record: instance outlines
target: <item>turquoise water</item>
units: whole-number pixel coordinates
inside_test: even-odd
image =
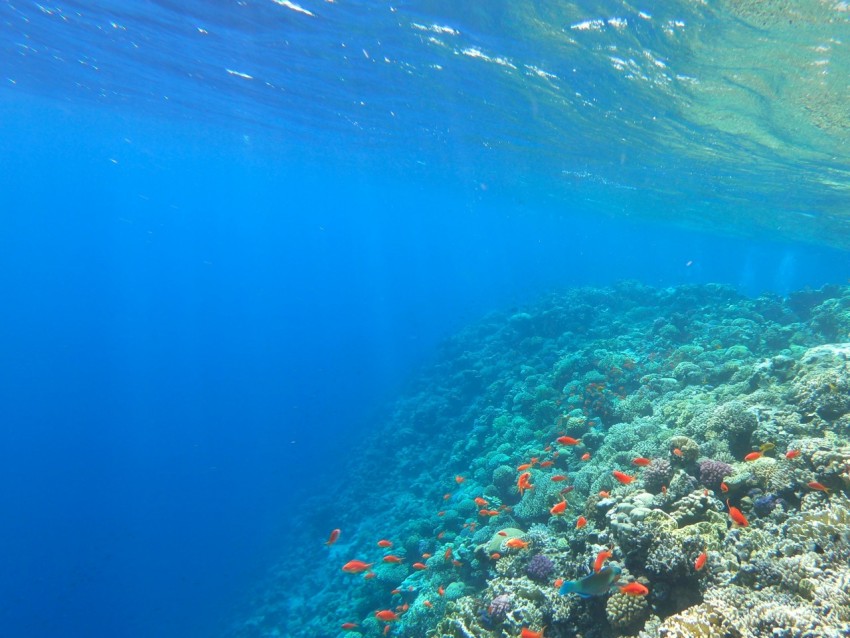
[[[417,386],[442,387],[429,366],[472,326],[493,326],[555,292],[632,280],[657,288],[717,282],[748,298],[848,282],[848,135],[849,11],[845,3],[565,3],[349,2],[5,2],[0,5],[0,182],[2,297],[3,510],[2,625],[15,636],[224,636],[258,615],[258,600],[278,587],[268,575],[311,572],[310,590],[291,584],[299,619],[280,635],[338,635],[308,603],[322,587],[321,604],[367,612],[322,545],[340,507],[349,521],[358,503],[384,491],[387,521],[407,521],[413,513],[392,503],[429,497],[427,463],[398,466],[411,485],[361,479],[365,453]],[[392,445],[369,462],[400,463]],[[458,394],[471,406],[481,398],[469,387]],[[344,503],[333,502],[339,485],[353,489]],[[274,631],[272,621],[255,623],[255,636]]]

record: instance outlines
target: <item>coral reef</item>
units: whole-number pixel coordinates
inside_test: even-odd
[[[289,548],[232,637],[336,635],[343,622],[355,622],[360,636],[505,638],[546,626],[546,635],[663,638],[836,637],[850,634],[850,344],[837,342],[850,330],[850,290],[838,287],[777,297],[744,298],[724,286],[691,286],[657,290],[628,281],[610,289],[574,289],[508,315],[493,314],[443,343],[439,359],[389,411],[370,445],[364,445],[335,500],[357,506],[334,509],[318,498],[309,510],[295,515],[300,535],[294,546],[308,548],[335,526],[347,531],[337,544],[297,559],[305,577],[297,595],[291,591],[292,556]],[[590,598],[559,594],[559,580],[581,580],[608,563],[620,581]],[[400,562],[387,565],[375,541],[391,533]],[[354,556],[374,564],[366,574],[349,574],[339,568]],[[379,608],[399,615],[385,623],[374,615]],[[381,491],[375,490],[376,468],[380,468]]]

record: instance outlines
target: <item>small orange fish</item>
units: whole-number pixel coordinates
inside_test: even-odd
[[[607,498],[611,495],[610,494],[609,492],[605,490],[601,490],[598,494],[601,498]]]
[[[399,589],[394,589],[390,591],[391,595],[396,595],[401,593],[401,590]]]
[[[750,462],[758,459],[762,457],[762,452],[751,452],[745,456],[743,460],[747,462]]]
[[[475,504],[482,508],[488,505],[488,501],[481,497],[476,497],[474,500]]]
[[[507,536],[507,532],[503,531],[499,531],[498,534],[499,535],[505,537],[503,536]]]
[[[542,468],[546,468],[550,467],[555,464],[554,463],[554,462],[550,460],[547,460],[540,463],[540,467]]]
[[[539,457],[531,457],[530,459],[530,463],[532,466],[537,463],[539,462]]]
[[[581,440],[568,436],[563,436],[556,439],[557,442],[563,445],[573,446],[581,444]]]
[[[554,581],[553,585],[556,589],[560,589],[564,582],[564,578],[558,578]]]
[[[461,561],[454,559],[452,561],[452,565],[458,567],[462,565],[463,564]]]
[[[383,562],[388,563],[392,563],[396,564],[404,562],[403,561],[403,559],[397,556],[393,555],[387,555],[382,558]]]
[[[424,564],[420,562],[417,562],[411,565],[412,568],[418,570],[423,570],[427,569],[427,565]]]
[[[360,573],[369,569],[374,563],[366,563],[362,561],[358,560],[351,560],[342,567],[342,571],[349,573]]]
[[[730,517],[734,524],[744,527],[748,527],[748,522],[746,518],[743,514],[738,508],[731,506],[727,498],[727,505],[729,512]]]
[[[431,608],[433,607],[432,603],[428,600],[423,601],[423,605],[429,608]]]
[[[436,538],[438,539],[442,539],[445,535],[445,531],[441,531],[437,534]]]
[[[623,593],[627,595],[636,596],[646,596],[649,592],[648,588],[640,583],[636,582],[632,582],[618,588]]]
[[[505,543],[506,547],[513,549],[523,549],[528,548],[529,544],[528,542],[523,540],[519,538],[511,538]]]
[[[383,636],[387,636],[389,633],[390,627],[391,627],[388,623],[384,628],[382,634]]]
[[[455,481],[457,484],[461,484],[465,481],[465,477],[464,477],[460,475],[456,475],[455,477]]]
[[[615,469],[612,473],[615,479],[619,482],[623,484],[629,484],[635,480],[635,477],[626,474]]]
[[[324,543],[328,546],[332,545],[338,540],[341,530],[339,529],[334,529],[330,534],[328,540]]]
[[[581,461],[589,461],[591,457],[591,453],[587,452],[581,456]]]
[[[444,557],[445,560],[450,560],[452,556],[452,549],[453,548],[449,547],[445,550]]]
[[[694,563],[694,567],[696,571],[701,571],[705,565],[708,557],[706,552],[702,552],[697,558]]]
[[[790,450],[786,452],[785,457],[788,460],[792,460],[797,457],[801,454],[801,450],[797,449],[793,449],[795,450]]]
[[[353,622],[346,622],[341,625],[341,629],[348,630],[353,629],[358,627],[358,624]]]
[[[421,556],[422,559],[426,560],[430,558],[431,558],[432,554],[430,553],[423,553]]]
[[[553,482],[561,482],[565,480],[567,480],[568,477],[564,475],[554,475],[549,478]]]
[[[526,627],[523,627],[519,638],[544,638],[544,633],[545,627],[538,632],[532,630]]]
[[[399,618],[397,614],[391,610],[381,610],[376,612],[375,613],[375,617],[380,620],[388,622],[395,621]]]
[[[532,465],[531,463],[526,463],[522,464],[517,467],[517,471],[521,472],[529,469],[533,466]]]
[[[490,557],[493,560],[498,560],[501,558],[501,554],[495,552],[491,554]]]
[[[551,515],[555,516],[563,514],[567,506],[567,501],[562,501],[557,503],[549,510]]]
[[[580,529],[586,526],[587,524],[587,519],[583,516],[579,516],[576,522],[576,529]]]
[[[597,555],[594,564],[593,568],[595,573],[600,572],[604,564],[607,560],[613,556],[612,551],[608,550],[601,550]]]
[[[667,486],[666,485],[662,485],[661,490],[663,492],[661,493],[666,495],[668,490]]]
[[[392,547],[392,545],[393,545],[391,541],[382,539],[377,542],[377,546],[379,547],[386,548]]]
[[[446,501],[450,499],[452,495],[451,493],[445,493],[443,496],[443,500]]]
[[[830,489],[818,482],[813,481],[806,484],[810,489],[823,492],[828,495],[830,493]]]
[[[559,493],[562,495],[571,493],[575,488],[573,484],[562,489]]]
[[[529,489],[533,489],[533,485],[529,482],[531,477],[531,475],[528,471],[519,476],[517,483],[517,489],[522,497],[524,490]]]
[[[725,482],[721,482],[720,486],[721,492],[726,493],[729,491],[729,487],[728,486]]]
[[[438,510],[437,515],[438,517],[442,517],[446,515],[444,514],[447,513],[443,510],[439,511]]]
[[[370,580],[371,579],[375,578],[376,576],[375,572],[369,571],[364,575],[364,579]]]
[[[680,458],[684,457],[682,450],[679,448],[674,448],[671,453]]]
[[[649,465],[651,462],[651,460],[647,458],[643,457],[639,457],[634,459],[633,458],[632,464],[636,466],[640,466],[641,467]]]

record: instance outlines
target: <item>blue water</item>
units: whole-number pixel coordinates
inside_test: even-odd
[[[446,336],[495,309],[508,309],[552,290],[632,279],[659,286],[722,281],[749,295],[848,281],[847,253],[812,241],[806,243],[727,204],[710,223],[675,223],[675,208],[661,216],[606,177],[565,186],[560,165],[546,173],[535,170],[553,151],[539,121],[528,131],[510,117],[518,95],[482,76],[466,80],[458,69],[420,85],[416,80],[433,58],[394,26],[427,20],[429,8],[404,4],[391,16],[380,3],[339,3],[330,26],[269,2],[171,5],[167,3],[26,4],[0,6],[4,59],[0,65],[0,212],[0,359],[1,526],[0,633],[5,636],[212,636],[220,634],[286,544],[291,518],[310,496],[332,491],[371,427],[370,416],[389,401]],[[417,68],[412,77],[386,70],[370,77],[350,69],[376,59],[375,49]],[[287,91],[266,92],[224,68],[255,75]],[[349,56],[339,54],[340,30],[351,23]],[[627,180],[659,170],[657,166],[630,166]],[[218,39],[206,46],[192,39],[201,27]],[[483,151],[478,136],[490,139],[497,152]],[[373,34],[365,26],[371,13],[380,14]],[[313,2],[314,13],[333,10],[332,4]],[[361,125],[352,124],[360,105],[365,103]],[[602,144],[598,162],[615,149]],[[452,15],[453,25],[477,15]],[[678,170],[672,150],[666,171]],[[473,32],[495,49],[499,43]]]

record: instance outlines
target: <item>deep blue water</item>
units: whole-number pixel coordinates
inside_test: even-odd
[[[98,8],[67,45],[63,23],[35,24],[47,14],[35,4],[2,7],[7,59],[0,66],[0,158],[0,300],[1,505],[4,515],[0,533],[0,634],[7,636],[213,636],[219,633],[286,542],[289,517],[312,495],[333,489],[370,427],[370,414],[388,401],[445,336],[495,309],[509,308],[553,289],[634,279],[658,286],[710,282],[728,283],[751,295],[848,281],[847,253],[759,227],[726,207],[707,233],[675,225],[675,212],[658,216],[601,182],[571,198],[534,171],[529,154],[481,160],[479,146],[462,138],[445,144],[436,132],[452,116],[466,132],[488,126],[486,108],[476,117],[449,81],[437,108],[428,92],[416,108],[416,87],[400,84],[391,101],[381,81],[361,82],[356,92],[391,109],[406,101],[412,117],[368,140],[318,116],[348,100],[348,91],[319,82],[336,74],[338,60],[290,50],[285,59],[264,58],[265,69],[312,78],[323,89],[269,102],[268,97],[182,83],[167,61],[181,41],[165,25],[233,29],[236,39],[255,36],[255,50],[235,54],[234,65],[273,49],[257,26],[241,32],[237,3],[217,3],[215,18],[199,20],[200,5],[114,3]],[[120,24],[145,23],[145,47],[158,53],[118,72],[106,61],[125,53],[126,39],[97,40],[110,15]],[[104,76],[82,92],[80,64],[61,66],[20,50],[29,32],[29,46],[69,57],[75,45],[104,61]],[[155,93],[171,89],[182,103],[173,113],[153,105]],[[187,52],[203,68],[222,65],[210,48]],[[342,6],[341,25],[372,6],[362,2]],[[279,28],[308,41],[294,11]],[[470,94],[505,90],[482,82],[464,88]],[[317,28],[312,41],[334,40],[333,32]],[[418,20],[425,9],[401,6]]]

